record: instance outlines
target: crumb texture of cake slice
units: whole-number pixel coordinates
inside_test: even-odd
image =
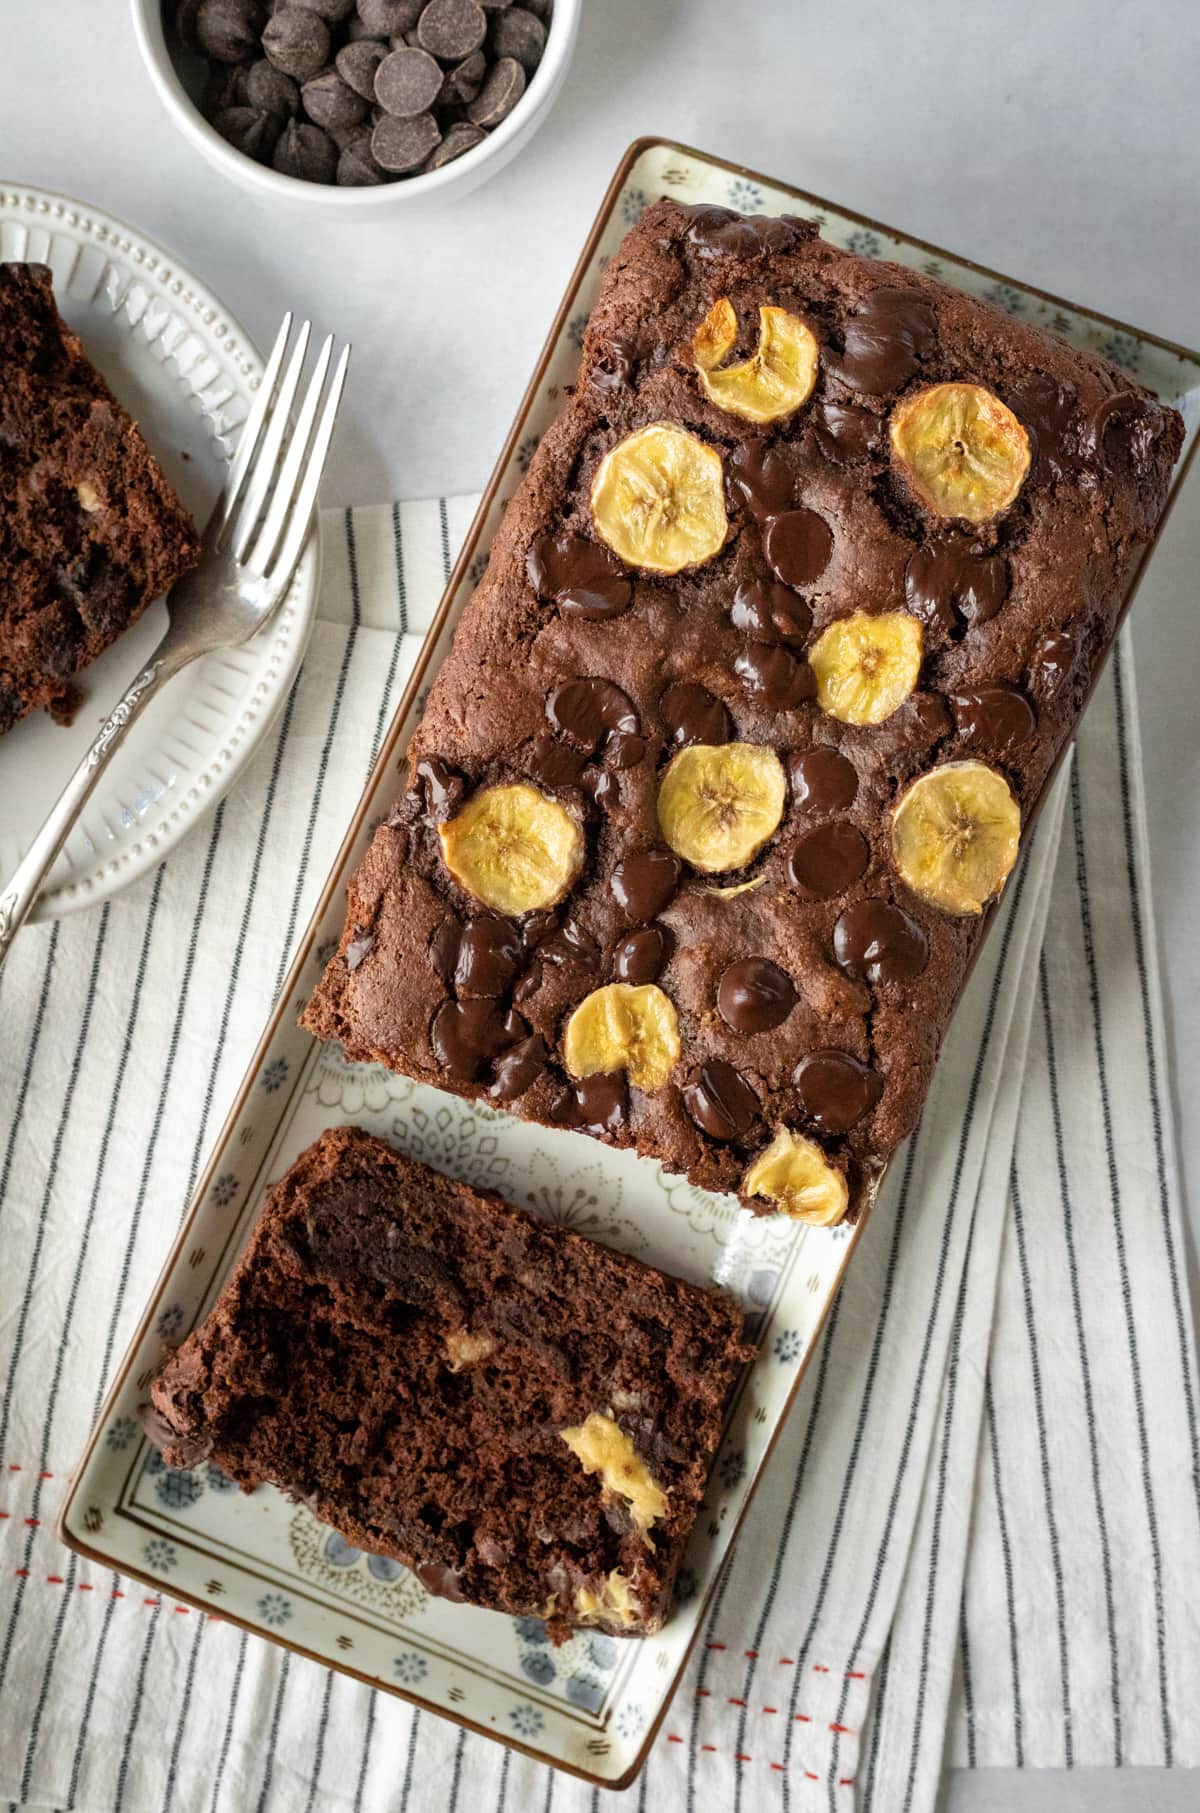
[[[0,263],[0,734],[39,707],[68,723],[80,703],[76,677],[200,558],[195,528],[134,421],[119,403],[57,311],[49,268],[34,264]]]
[[[434,1594],[513,1614],[542,1616],[556,1632],[584,1624],[618,1634],[646,1634],[661,1626],[716,1450],[731,1386],[752,1351],[744,1342],[741,1308],[721,1292],[683,1282],[432,1170],[360,1130],[339,1127],[324,1134],[273,1188],[244,1253],[207,1319],[165,1362],[152,1385],[145,1425],[171,1465],[190,1467],[210,1459],[247,1490],[269,1481],[305,1504],[358,1548],[402,1560]]]

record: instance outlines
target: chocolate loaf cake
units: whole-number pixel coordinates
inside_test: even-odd
[[[644,1634],[660,1627],[719,1439],[725,1402],[737,1370],[748,1358],[739,1306],[718,1291],[687,1284],[435,1172],[348,1126],[325,1133],[273,1189],[243,1256],[205,1323],[167,1360],[152,1386],[147,1428],[172,1465],[188,1468],[209,1457],[247,1490],[268,1481],[293,1494],[360,1549],[403,1560],[433,1593],[506,1612],[544,1617],[555,1629],[592,1624],[616,1634]]]
[[[58,721],[69,721],[80,701],[74,678],[200,557],[194,527],[139,432],[57,313],[49,268],[35,264],[0,263],[0,734],[29,712],[45,706]]]
[[[642,1151],[703,1186],[826,1225],[853,1211],[917,1115],[974,950],[1018,854],[1022,833],[1112,637],[1136,552],[1153,532],[1182,440],[1182,421],[1114,366],[924,275],[835,249],[806,220],[753,218],[660,201],[613,256],[585,337],[579,382],[510,505],[410,749],[410,791],[376,835],[350,888],[345,931],[303,1022],[357,1057]]]

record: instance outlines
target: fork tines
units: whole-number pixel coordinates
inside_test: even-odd
[[[231,539],[231,556],[277,595],[287,588],[309,535],[313,512],[346,377],[351,348],[345,344],[329,377],[334,348],[333,335],[325,338],[293,421],[293,415],[310,341],[311,323],[304,321],[288,354],[294,320],[290,311],[285,315],[227,477],[215,520],[220,543]]]

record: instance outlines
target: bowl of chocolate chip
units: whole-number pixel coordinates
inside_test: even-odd
[[[339,213],[376,215],[467,192],[499,170],[539,127],[562,85],[575,43],[582,0],[265,0],[131,0],[136,34],[151,79],[172,118],[197,149],[224,173],[261,193]]]

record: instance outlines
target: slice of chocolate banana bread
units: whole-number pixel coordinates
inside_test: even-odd
[[[188,1468],[209,1457],[247,1490],[268,1481],[301,1499],[356,1546],[405,1561],[433,1593],[514,1614],[537,1614],[559,1628],[587,1624],[618,1634],[644,1634],[660,1628],[716,1449],[731,1382],[749,1357],[739,1306],[717,1291],[685,1283],[426,1168],[362,1131],[346,1127],[325,1132],[273,1189],[247,1248],[208,1318],[165,1363],[152,1386],[147,1428],[171,1464]]]
[[[198,562],[200,547],[193,525],[132,419],[114,397],[55,308],[50,269],[31,263],[0,264],[0,733],[42,706],[60,721],[69,721],[80,701],[74,678],[140,616],[144,608]]]

